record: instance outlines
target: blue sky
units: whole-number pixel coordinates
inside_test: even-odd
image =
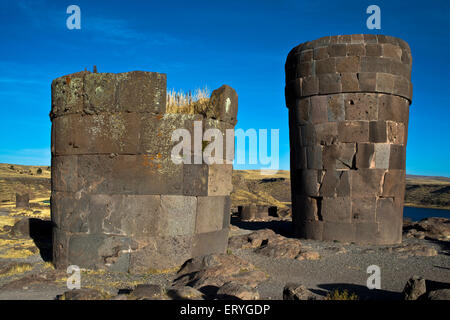
[[[167,88],[188,90],[206,86],[213,89],[225,83],[235,88],[239,96],[238,128],[280,129],[280,167],[289,170],[289,148],[287,110],[284,103],[284,61],[290,49],[300,43],[327,35],[362,33],[380,33],[400,37],[410,44],[413,56],[413,74],[414,95],[411,107],[407,153],[407,173],[412,174],[450,176],[450,135],[449,130],[450,108],[450,1],[438,1],[289,1],[143,1],[84,1],[2,0],[0,4],[0,34],[2,41],[0,53],[0,163],[9,163],[50,165],[50,85],[53,78],[97,65],[99,72],[121,72],[140,70],[167,73]],[[366,25],[366,7],[376,3],[381,9],[381,30],[367,30]],[[66,26],[66,7],[76,3],[81,9],[81,30],[68,30]]]

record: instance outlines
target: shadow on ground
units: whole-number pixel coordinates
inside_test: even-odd
[[[29,233],[35,244],[38,248],[41,256],[44,261],[48,262],[52,262],[52,225],[52,221],[33,218],[29,219]]]
[[[336,289],[340,291],[347,290],[349,294],[354,293],[358,296],[358,299],[363,301],[370,300],[388,300],[392,301],[399,300],[403,300],[403,294],[398,292],[376,289],[369,289],[365,286],[353,284],[343,283],[334,283],[330,284],[322,284],[318,285],[319,288],[324,290],[311,289],[309,290],[317,294],[325,297],[328,293]]]

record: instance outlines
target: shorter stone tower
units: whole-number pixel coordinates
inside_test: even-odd
[[[166,113],[166,74],[136,71],[119,74],[80,72],[55,79],[52,83],[52,184],[51,208],[53,225],[53,257],[57,268],[72,265],[90,269],[106,268],[112,270],[138,272],[177,267],[193,256],[226,251],[229,225],[232,164],[175,163],[171,155],[172,149],[180,141],[172,141],[172,133],[177,129],[183,129],[190,133],[194,144],[195,126],[202,131],[211,128],[219,129],[223,133],[224,147],[226,143],[225,130],[235,128],[237,111],[237,93],[227,85],[213,91],[211,98],[198,112],[178,113]],[[182,156],[202,158],[202,141],[200,141],[200,152],[194,147],[191,154]],[[228,150],[228,156],[234,157],[233,150]],[[230,147],[234,148],[234,135]]]

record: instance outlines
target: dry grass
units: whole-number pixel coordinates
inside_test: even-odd
[[[29,271],[33,269],[33,266],[29,263],[16,263],[8,266],[0,272],[1,276],[3,276],[7,277],[15,275],[22,274]]]
[[[325,300],[357,300],[359,299],[357,295],[354,293],[349,293],[346,289],[341,292],[337,289],[334,289],[330,294],[329,292],[325,298]]]
[[[209,91],[207,87],[203,89],[196,89],[193,94],[191,91],[185,93],[181,90],[176,92],[174,89],[167,91],[166,113],[179,113],[194,114],[197,109],[202,109],[209,104],[209,99],[210,95]]]

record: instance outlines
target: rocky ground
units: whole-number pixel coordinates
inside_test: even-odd
[[[348,298],[352,296],[362,300],[372,299],[393,300],[404,299],[406,295],[403,291],[409,279],[416,275],[410,282],[409,297],[432,297],[431,292],[440,299],[449,291],[436,289],[450,289],[450,220],[434,218],[415,223],[405,223],[403,244],[390,246],[362,246],[346,243],[294,239],[290,237],[290,218],[276,218],[263,222],[240,222],[237,217],[232,217],[228,251],[223,254],[195,258],[185,263],[181,268],[162,272],[151,271],[141,274],[116,273],[104,271],[81,270],[81,290],[68,291],[66,270],[55,270],[51,263],[51,229],[48,221],[25,217],[11,225],[7,219],[15,209],[3,209],[0,213],[3,222],[0,235],[0,299],[250,299],[299,299]],[[381,290],[369,290],[366,286],[368,276],[367,269],[370,265],[379,265],[381,273]],[[34,230],[30,235],[27,230]],[[346,289],[348,296],[343,295]]]

